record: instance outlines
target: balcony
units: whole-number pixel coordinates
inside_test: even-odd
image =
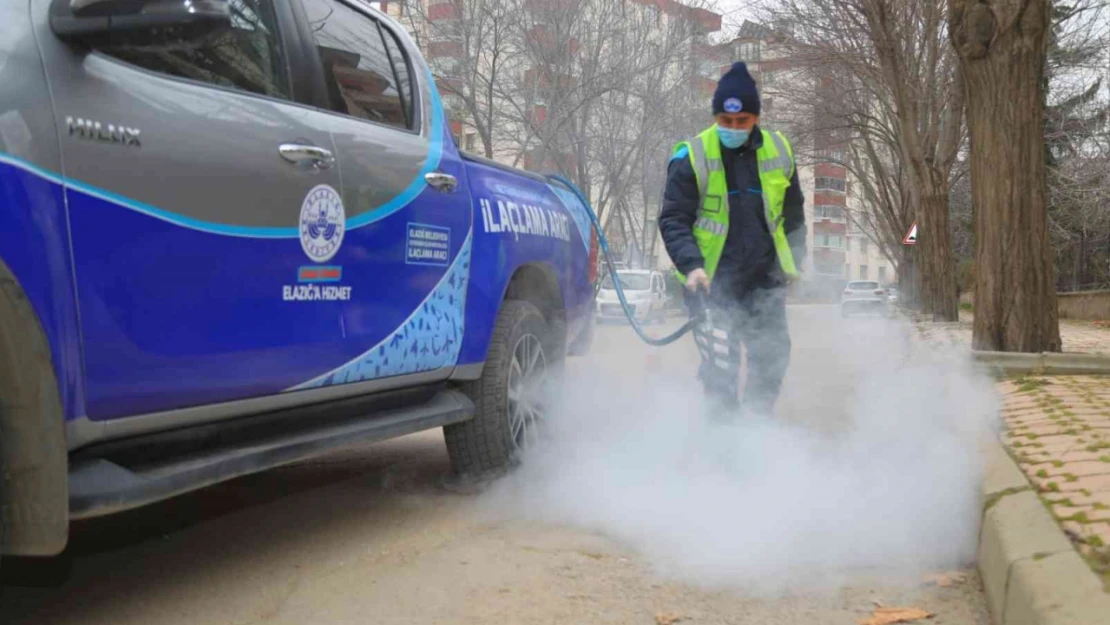
[[[524,170],[536,172],[544,172],[548,173],[558,171],[573,172],[578,164],[574,154],[565,154],[536,148],[525,153],[523,161]]]
[[[579,39],[571,37],[564,42],[557,41],[554,35],[546,25],[542,24],[536,24],[527,32],[527,38],[530,43],[546,54],[558,53],[563,51],[562,45],[565,43],[565,50],[572,56],[576,55],[580,47]]]
[[[841,234],[834,234],[822,232],[818,233],[815,226],[815,230],[813,240],[813,245],[815,252],[818,250],[829,250],[838,251],[842,253],[845,251],[845,237]]]
[[[846,207],[846,198],[845,194],[841,193],[825,191],[815,191],[813,195],[813,202],[815,206],[822,205]]]
[[[847,175],[847,171],[845,167],[829,163],[818,163],[815,167],[815,176],[822,177],[842,179],[846,179]]]
[[[714,95],[718,81],[702,76],[694,76],[691,80],[693,90],[704,95]]]
[[[843,221],[838,222],[830,220],[820,220],[815,218],[812,229],[815,239],[820,236],[839,237],[842,239],[848,234],[847,229],[847,224]],[[843,240],[840,245],[844,246]]]
[[[456,1],[439,2],[429,5],[427,12],[427,18],[429,22],[434,22],[452,20],[458,20],[461,16],[462,10],[462,0],[454,0]]]
[[[846,260],[846,254],[844,250],[838,250],[827,248],[815,248],[813,251],[813,265],[818,273],[827,273],[820,268],[826,268],[830,270],[829,273],[834,273],[841,274]]]
[[[546,89],[555,86],[562,89],[570,89],[576,87],[576,78],[568,74],[552,75],[548,72],[535,68],[530,68],[524,72],[524,81],[526,85],[531,85],[542,89]]]
[[[813,211],[813,218],[815,226],[819,224],[829,225],[836,224],[843,226],[847,221],[845,210],[842,205],[815,204]],[[843,232],[837,232],[838,235]],[[840,230],[844,230],[841,226]]]
[[[847,184],[845,179],[825,176],[815,176],[815,193],[838,194],[842,194],[846,193]]]
[[[442,40],[444,41],[433,41],[428,43],[427,50],[427,57],[430,59],[443,58],[461,58],[463,55],[463,43],[458,41]]]

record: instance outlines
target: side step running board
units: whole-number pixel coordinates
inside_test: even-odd
[[[103,458],[80,459],[69,468],[70,518],[79,519],[105,515],[141,506],[224,481],[313,457],[329,450],[354,444],[376,442],[472,419],[475,408],[469,398],[457,391],[446,390],[438,393],[428,402],[417,406],[390,410],[310,430],[283,434],[234,446],[226,446],[181,458],[169,458],[164,463],[147,465],[140,468],[126,468]]]

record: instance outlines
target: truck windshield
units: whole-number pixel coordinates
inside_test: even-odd
[[[647,274],[637,274],[623,273],[617,272],[623,290],[650,290],[650,276]],[[610,289],[614,288],[611,276],[606,275],[601,288]]]

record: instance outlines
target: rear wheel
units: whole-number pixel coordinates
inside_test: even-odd
[[[461,388],[476,405],[475,417],[470,421],[444,427],[444,433],[453,469],[459,475],[480,476],[500,472],[519,460],[521,455],[538,442],[545,411],[544,404],[548,384],[559,359],[550,326],[538,308],[529,302],[508,301],[502,307],[495,326],[482,376]]]

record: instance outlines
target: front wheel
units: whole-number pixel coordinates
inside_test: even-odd
[[[518,460],[523,453],[538,442],[550,377],[554,373],[559,356],[549,325],[538,308],[529,302],[509,301],[503,305],[497,319],[482,377],[461,387],[476,406],[474,418],[469,421],[444,427],[444,434],[453,469],[459,475],[482,475],[502,471]]]

